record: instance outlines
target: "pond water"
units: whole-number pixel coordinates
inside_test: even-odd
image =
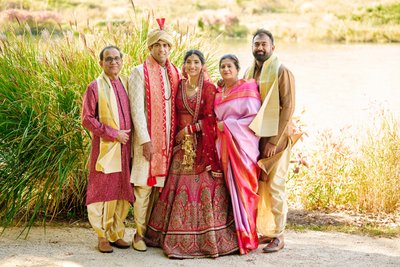
[[[301,117],[311,134],[327,128],[336,129],[349,126],[360,127],[368,125],[373,115],[383,109],[391,111],[398,119],[400,114],[400,45],[366,44],[304,44],[300,43],[288,44],[276,44],[275,52],[281,61],[285,65],[293,72],[296,82],[296,114],[300,114],[302,110],[306,111]],[[251,40],[247,41],[225,42],[219,48],[220,55],[227,53],[233,53],[238,56],[243,70],[252,63]]]

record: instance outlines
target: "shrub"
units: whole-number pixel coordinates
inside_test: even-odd
[[[58,216],[65,218],[66,214],[83,216],[87,174],[87,160],[89,156],[90,137],[83,128],[80,121],[81,100],[86,87],[101,71],[98,61],[98,54],[103,47],[109,44],[114,44],[120,47],[125,54],[123,74],[127,75],[134,65],[141,64],[147,55],[146,37],[149,27],[153,21],[151,17],[146,17],[116,27],[110,26],[84,33],[78,30],[64,29],[62,36],[53,36],[46,30],[39,36],[35,36],[27,29],[24,33],[19,35],[10,28],[2,39],[0,45],[0,213],[0,223],[4,226],[16,223],[25,225],[29,227],[40,217],[43,223]],[[217,66],[208,46],[203,44],[199,36],[187,32],[180,34],[175,32],[176,44],[170,57],[177,66],[181,66],[185,51],[192,48],[202,49],[208,59],[208,69],[214,74]]]
[[[389,213],[399,212],[400,206],[400,169],[399,165],[400,159],[400,142],[399,123],[392,115],[383,112],[379,117],[375,118],[374,124],[366,129],[357,129],[359,135],[351,134],[347,128],[335,133],[329,130],[319,133],[314,148],[308,153],[309,168],[300,168],[299,173],[292,173],[288,185],[290,198],[299,200],[305,208],[312,210],[337,210],[344,209],[358,212]]]

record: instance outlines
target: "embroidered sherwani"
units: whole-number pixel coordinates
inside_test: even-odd
[[[142,145],[151,141],[149,131],[148,133],[147,115],[145,97],[145,89],[143,65],[140,65],[134,68],[129,79],[129,96],[132,118],[134,127],[133,134],[133,157],[131,177],[131,182],[136,186],[147,186],[147,182],[149,174],[149,161],[147,161],[143,155],[143,149]],[[168,79],[166,69],[161,68],[164,82],[165,86],[166,84],[165,97],[170,100],[165,100],[166,120],[166,138],[168,144],[170,140],[171,120],[171,102],[172,98],[168,98],[171,94],[171,88]],[[165,179],[165,176],[160,176],[155,179],[157,180],[156,187],[163,187]],[[151,107],[154,108],[162,108],[160,107]]]
[[[125,145],[121,144],[121,167],[122,171],[108,174],[96,170],[96,163],[99,155],[100,147],[100,139],[111,141],[115,141],[118,134],[118,130],[104,124],[99,121],[98,103],[98,86],[95,80],[88,87],[85,93],[83,101],[82,118],[82,125],[91,132],[92,137],[92,141],[89,165],[88,188],[87,187],[86,205],[88,205],[89,220],[99,236],[100,237],[106,237],[112,242],[123,237],[124,229],[123,222],[127,214],[130,205],[129,202],[133,203],[133,197],[132,188],[130,184],[130,177],[131,137]],[[118,105],[118,113],[120,130],[131,130],[130,110],[127,93],[123,85],[120,80],[112,80],[110,84],[115,95]],[[118,214],[118,216],[113,215]]]
[[[160,90],[160,88],[146,88],[146,83],[145,68],[143,64],[134,68],[129,78],[129,95],[132,119],[134,127],[133,136],[133,159],[132,166],[131,181],[134,185],[134,193],[136,201],[134,207],[135,221],[138,235],[143,237],[147,227],[147,225],[154,201],[158,196],[158,190],[153,190],[153,187],[163,187],[168,171],[167,167],[165,171],[165,175],[157,175],[152,178],[151,171],[151,163],[147,161],[143,154],[143,144],[151,141],[152,143],[164,139],[164,143],[165,151],[159,151],[155,149],[153,157],[162,155],[167,155],[168,164],[172,154],[172,141],[171,133],[173,133],[173,127],[172,122],[174,118],[174,98],[177,91],[177,86],[171,85],[171,78],[168,74],[167,68],[161,67],[162,82],[164,86],[164,92],[163,99],[164,107],[160,106],[149,106],[149,96],[145,93],[149,91],[152,95],[154,90]],[[165,125],[164,136],[162,131],[153,135],[153,140],[151,140],[151,136],[149,124],[150,120],[148,112],[149,108],[153,111],[165,110],[163,121],[157,122]],[[155,184],[149,185],[150,178],[155,179]],[[178,75],[176,68],[171,63],[170,67],[174,69]],[[152,59],[153,65],[157,63]],[[154,138],[161,138],[156,141]],[[158,79],[161,77],[153,77]]]

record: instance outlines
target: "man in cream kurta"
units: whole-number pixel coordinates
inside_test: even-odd
[[[149,32],[147,43],[150,53],[144,64],[134,67],[129,79],[129,94],[132,119],[134,127],[133,138],[133,160],[131,176],[131,182],[134,186],[135,201],[134,206],[134,215],[137,231],[133,241],[133,249],[146,252],[147,248],[143,239],[154,201],[158,196],[159,188],[163,187],[168,171],[171,158],[174,132],[174,99],[178,88],[179,76],[178,70],[168,59],[173,40],[171,35],[163,29],[163,22],[158,21],[161,28]]]
[[[284,66],[280,64],[278,59],[273,53],[275,47],[272,33],[263,29],[259,29],[253,36],[252,48],[255,61],[253,65],[246,71],[245,78],[255,78],[259,86],[260,94],[263,102],[259,112],[250,127],[260,138],[260,159],[258,163],[262,170],[261,176],[259,182],[258,194],[260,195],[257,218],[257,231],[261,234],[260,243],[269,243],[263,248],[263,252],[274,252],[278,251],[284,247],[283,232],[285,228],[288,209],[285,190],[285,182],[289,166],[290,158],[290,152],[293,142],[291,136],[291,121],[295,106],[295,87],[293,74]]]

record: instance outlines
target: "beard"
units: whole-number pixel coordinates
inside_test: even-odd
[[[269,54],[268,54],[265,52],[260,53],[258,52],[253,52],[253,55],[256,60],[260,62],[264,62],[265,61],[270,57]]]

